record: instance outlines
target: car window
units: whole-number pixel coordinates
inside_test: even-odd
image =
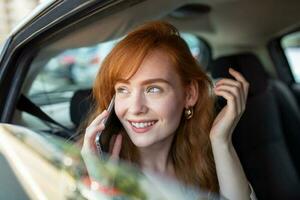
[[[295,82],[300,83],[300,32],[297,32],[290,34],[282,38],[281,43],[282,46],[287,59],[290,66],[290,68],[295,80]]]
[[[37,76],[29,90],[28,95],[36,104],[41,105],[51,103],[46,100],[42,100],[37,97],[46,93],[52,94],[51,93],[70,91],[83,88],[90,87],[94,80],[99,67],[106,56],[116,43],[119,40],[114,40],[108,42],[97,44],[92,46],[66,50],[51,58],[46,64],[42,70]]]
[[[0,55],[2,51],[3,50],[4,44],[2,44],[4,43],[0,44]]]
[[[43,49],[32,64],[32,68],[29,74],[32,77],[27,78],[25,85],[29,85],[25,92],[25,96],[53,119],[63,125],[69,127],[73,126],[70,116],[70,101],[75,91],[82,89],[91,88],[99,67],[106,56],[116,43],[117,43],[118,39],[101,43],[85,47],[67,49],[61,52],[45,57]],[[23,113],[21,119],[25,125],[32,127],[40,127],[41,125],[30,115]]]
[[[195,35],[190,33],[181,33],[181,37],[186,41],[193,55],[198,61],[204,69],[207,69],[209,63],[211,59],[210,54],[210,50],[205,41],[201,39]]]

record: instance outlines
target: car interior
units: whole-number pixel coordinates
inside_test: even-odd
[[[163,20],[175,25],[183,35],[196,59],[200,62],[203,68],[213,80],[223,77],[230,77],[228,70],[231,67],[241,72],[251,84],[245,112],[233,134],[233,142],[249,181],[253,187],[258,199],[300,199],[300,193],[300,130],[300,83],[299,68],[292,68],[286,49],[298,50],[298,57],[300,57],[300,22],[300,2],[295,0],[278,1],[274,0],[253,1],[235,0],[193,0],[189,1],[173,0],[153,0],[149,1],[137,0],[128,1],[116,1],[98,10],[89,16],[85,16],[55,33],[48,36],[38,53],[31,63],[23,85],[20,99],[13,118],[13,123],[25,126],[42,133],[58,135],[66,139],[77,140],[77,128],[87,115],[87,111],[91,108],[91,91],[93,80],[104,58],[117,42],[121,38],[137,26],[147,21],[156,20]],[[225,104],[223,99],[218,99],[218,110]]]

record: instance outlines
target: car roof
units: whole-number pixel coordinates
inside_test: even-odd
[[[161,0],[152,0],[150,1],[144,1],[133,4],[112,14],[94,22],[77,31],[73,31],[68,37],[53,44],[51,48],[56,49],[77,47],[90,45],[96,41],[105,41],[120,37],[137,26],[145,21],[158,19],[162,19],[172,23],[181,31],[186,32],[190,32],[202,37],[211,43],[215,49],[224,46],[244,46],[248,48],[252,46],[261,45],[265,45],[268,40],[291,30],[299,26],[300,13],[298,9],[300,6],[300,1],[292,0],[281,1],[271,0],[254,0],[250,1],[240,0],[195,0],[191,1],[171,0],[159,1]],[[209,7],[209,11],[205,11],[179,18],[174,17],[173,12],[189,4],[196,4]],[[77,41],[76,44],[72,41]]]

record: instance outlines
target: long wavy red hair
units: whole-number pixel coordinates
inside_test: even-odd
[[[89,116],[88,123],[103,111],[108,105],[115,92],[114,87],[118,79],[129,79],[138,69],[143,60],[150,51],[156,50],[160,50],[164,52],[169,56],[173,63],[174,69],[180,76],[183,86],[186,86],[193,81],[198,84],[199,92],[199,98],[194,108],[194,113],[192,118],[187,121],[183,115],[175,136],[170,151],[170,155],[173,161],[175,172],[178,179],[187,184],[195,185],[211,191],[218,192],[218,183],[209,136],[209,132],[214,118],[214,96],[212,93],[212,84],[209,78],[199,65],[192,55],[186,43],[179,35],[178,31],[175,27],[168,23],[160,21],[146,23],[130,33],[116,45],[105,59],[97,75],[93,88],[93,96],[95,104],[93,111]],[[139,164],[139,157],[137,149],[123,129],[123,140],[121,154],[121,158]]]

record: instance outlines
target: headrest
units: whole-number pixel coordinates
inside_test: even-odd
[[[72,98],[71,97],[70,108],[70,114],[71,120],[76,126],[77,127],[80,123],[87,115],[92,105],[92,97],[91,99],[92,90],[90,89],[85,89],[83,90],[79,90],[75,91]]]
[[[240,72],[247,80],[250,84],[249,92],[249,96],[257,95],[262,92],[267,88],[268,80],[268,76],[264,69],[263,65],[260,61],[254,54],[250,53],[241,53],[243,54],[238,54],[227,56],[221,57],[213,61],[210,65],[209,69],[213,78],[215,79],[220,78],[233,78],[228,71],[230,67]]]

